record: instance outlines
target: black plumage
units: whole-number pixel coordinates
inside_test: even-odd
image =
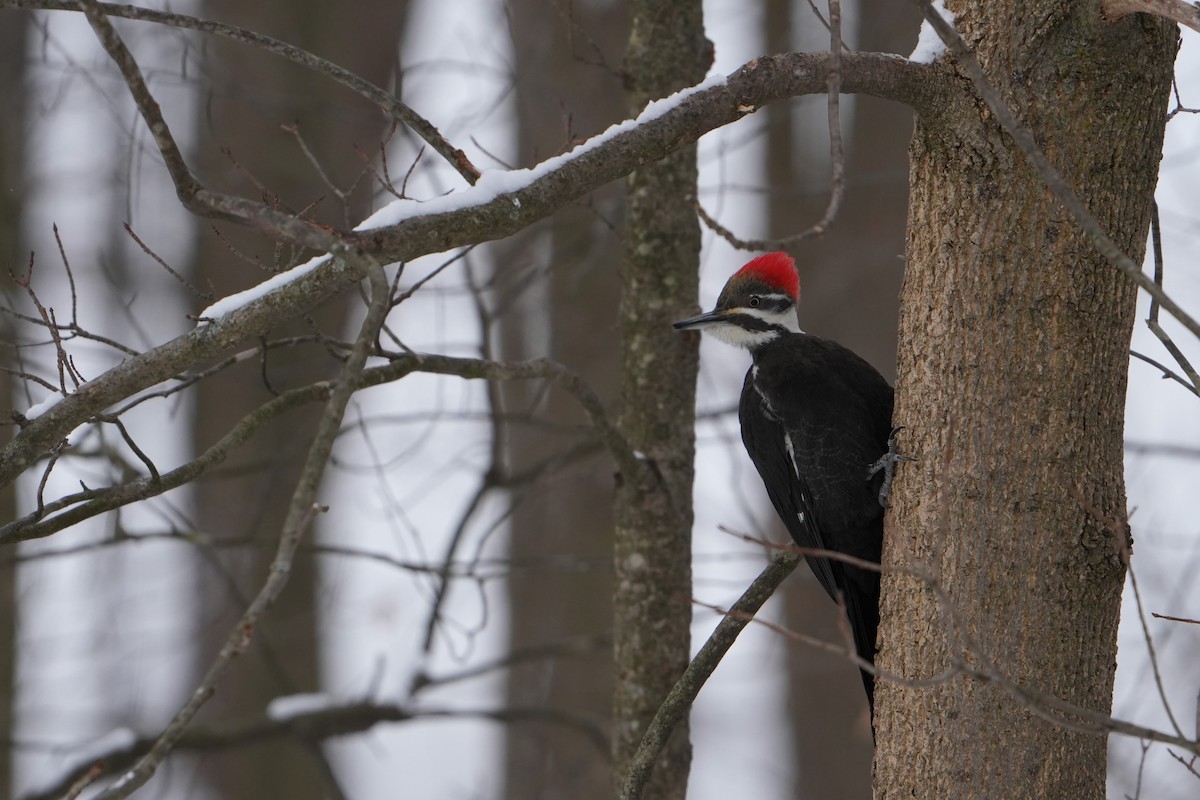
[[[675,323],[676,329],[701,329],[734,346],[749,350],[754,358],[744,382],[739,407],[742,438],[773,505],[795,542],[803,548],[830,550],[878,564],[881,555],[886,488],[896,462],[907,458],[893,453],[892,427],[893,389],[864,359],[837,343],[803,333],[798,324],[799,283],[793,260],[779,251],[750,260],[729,279],[712,311]],[[824,589],[845,607],[858,656],[873,665],[879,619],[880,573],[831,558],[804,556]],[[873,715],[874,678],[863,670],[863,683]]]
[[[888,450],[894,391],[877,371],[857,355],[834,342],[802,333],[785,333],[752,350],[754,362],[745,379],[738,408],[744,445],[764,484],[773,505],[794,540],[800,547],[831,550],[877,563],[881,556],[883,512],[878,494],[884,477],[882,470],[868,479],[868,468]],[[827,593],[844,603],[858,656],[873,664],[879,617],[880,573],[831,559],[806,556],[806,560]],[[865,671],[861,674],[869,702],[873,708],[873,677]]]

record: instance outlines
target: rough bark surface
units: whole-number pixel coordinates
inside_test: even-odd
[[[918,120],[911,148],[909,235],[900,329],[896,423],[908,426],[902,447],[922,460],[899,471],[883,563],[927,568],[947,595],[952,620],[921,581],[895,573],[885,575],[880,666],[910,679],[938,674],[973,641],[964,663],[1086,708],[1107,713],[1111,705],[1118,615],[1125,571],[1111,520],[1125,515],[1122,448],[1128,346],[1135,307],[1134,286],[1101,258],[964,83],[962,99]],[[1142,257],[1161,146],[1177,32],[1170,24],[1139,15],[1109,24],[1094,3],[951,3],[959,29],[1015,112],[1119,245],[1136,261]],[[876,798],[1105,797],[1106,737],[1080,733],[1047,721],[995,684],[961,675],[930,688],[907,688],[883,681],[877,698]]]
[[[614,624],[615,669],[613,750],[618,786],[653,715],[687,664],[690,651],[691,549],[695,379],[698,362],[697,337],[675,335],[668,322],[694,312],[697,305],[700,234],[694,210],[697,174],[694,145],[634,172],[628,181],[629,237],[621,303],[623,430],[631,446],[646,457],[639,475],[621,475],[616,498]],[[711,61],[711,46],[705,38],[700,0],[636,0],[631,3],[631,30],[625,65],[630,85],[631,112],[636,113],[650,99],[664,96],[701,80]],[[686,726],[679,726],[669,743],[643,797],[684,799],[691,755]]]

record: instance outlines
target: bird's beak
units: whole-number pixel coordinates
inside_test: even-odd
[[[720,323],[724,321],[727,314],[725,310],[716,309],[696,316],[673,323],[673,327],[678,330],[687,330],[703,328],[709,325]]]

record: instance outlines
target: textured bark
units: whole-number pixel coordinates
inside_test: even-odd
[[[690,650],[691,549],[695,379],[698,362],[697,337],[674,335],[667,323],[693,313],[697,305],[700,234],[694,211],[697,171],[694,146],[633,172],[628,183],[629,220],[620,317],[622,340],[622,427],[632,447],[646,457],[640,474],[620,476],[616,500],[614,624],[615,676],[613,749],[618,785],[653,715],[687,664]],[[631,29],[625,64],[629,82],[631,112],[636,113],[650,100],[700,81],[712,60],[711,44],[704,38],[702,4],[697,0],[636,0],[631,5]],[[672,736],[643,797],[684,799],[692,754],[686,725],[681,725]]]
[[[305,143],[337,186],[350,187],[363,166],[353,144],[369,153],[387,130],[375,107],[305,69],[241,44],[218,39],[209,41],[211,94],[203,118],[205,147],[197,154],[198,172],[215,185],[254,196],[262,194],[254,180],[276,195],[283,211],[297,210],[321,200],[310,216],[335,227],[366,217],[371,181],[361,181],[344,210],[282,125],[297,124]],[[206,670],[232,625],[265,577],[321,408],[302,409],[253,437],[230,463],[236,477],[210,477],[195,484],[196,524],[205,535],[246,539],[261,546],[214,551],[198,563],[195,620],[197,634],[196,670]],[[251,4],[208,0],[202,15],[271,34],[328,58],[384,87],[391,82],[405,14],[405,3],[375,2],[360,5],[352,15],[330,4],[284,0]],[[207,719],[234,717],[262,709],[276,695],[319,690],[313,558],[303,552],[295,560],[289,587],[261,627],[246,658],[240,659],[202,714]],[[265,363],[246,363],[211,378],[198,385],[193,439],[197,452],[212,444],[246,414],[279,391],[336,375],[340,364],[318,347],[274,350]],[[222,798],[285,797],[301,799],[327,797],[319,750],[283,740],[205,758],[200,764],[199,779]],[[266,270],[287,267],[300,253],[277,246],[257,233],[219,224],[220,238],[201,223],[193,270],[196,284],[224,295],[262,282]],[[271,335],[309,335],[315,328],[341,338],[349,295],[274,330]],[[230,247],[261,260],[261,269],[230,253]],[[245,95],[245,75],[253,75],[254,95]],[[217,150],[224,146],[243,169]]]
[[[1102,713],[1110,709],[1119,607],[1125,572],[1108,518],[1124,518],[1122,440],[1128,345],[1134,313],[1135,287],[1101,258],[967,88],[960,100],[919,119],[911,148],[911,188],[907,269],[902,297],[896,423],[908,426],[903,445],[922,462],[900,467],[884,564],[918,564],[931,571],[948,597],[956,622],[950,622],[920,580],[885,574],[879,665],[909,678],[935,675],[963,650],[962,631],[980,648],[965,659],[973,668],[993,669],[1020,685]],[[1137,262],[1142,258],[1159,158],[1177,32],[1172,25],[1141,16],[1106,23],[1095,4],[1044,0],[1034,3],[951,3],[958,27],[1011,107],[1118,244]],[[931,688],[905,688],[883,681],[877,697],[876,798],[1104,798],[1106,749],[1104,736],[1077,733],[1043,719],[994,684],[960,676]]]
[[[578,372],[608,404],[616,398],[619,388],[618,353],[611,332],[616,322],[620,247],[607,223],[617,224],[622,202],[617,186],[610,186],[496,247],[493,301],[500,356],[509,360],[548,356]],[[528,166],[570,147],[571,140],[596,134],[624,116],[618,79],[592,62],[619,52],[627,32],[622,4],[576,4],[569,14],[549,13],[543,0],[515,0],[510,6],[510,28],[513,39],[518,166]],[[526,481],[512,487],[509,557],[517,561],[568,555],[589,564],[604,564],[612,551],[612,462],[601,452],[566,467],[555,468],[531,485]],[[583,570],[548,569],[518,572],[508,584],[509,646],[512,652],[607,634],[612,624],[612,573],[606,566]],[[602,797],[612,782],[610,763],[587,736],[566,734],[557,725],[531,724],[506,727],[504,798]],[[494,386],[505,473],[525,475],[579,445],[580,405],[566,393],[530,382]],[[581,657],[563,655],[514,664],[508,673],[506,706],[576,713],[606,732],[611,708],[612,673],[610,651],[606,646]]]

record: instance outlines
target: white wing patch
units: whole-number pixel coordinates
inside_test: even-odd
[[[785,449],[788,455],[789,463],[796,478],[799,481],[800,477],[796,463],[794,446],[790,435],[791,434],[785,431],[784,434],[784,439]]]

